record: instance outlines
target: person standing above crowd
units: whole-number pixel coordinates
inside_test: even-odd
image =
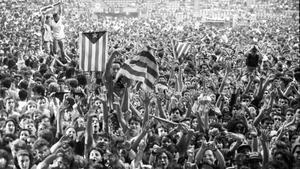
[[[46,15],[44,19],[43,17],[43,39],[44,49],[45,53],[50,54],[52,52],[53,40],[52,32],[50,24],[51,22],[51,18],[48,14],[47,17]]]
[[[53,14],[53,19],[50,23],[51,29],[52,29],[53,39],[53,53],[56,54],[58,53],[58,46],[60,51],[60,52],[63,62],[70,61],[70,59],[67,55],[65,51],[65,45],[64,47],[65,39],[65,35],[63,21],[61,20],[63,20],[61,15],[62,13],[61,5],[59,5],[59,11]]]

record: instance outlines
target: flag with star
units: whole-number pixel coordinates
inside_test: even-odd
[[[79,66],[81,70],[86,71],[104,71],[105,69],[106,62],[108,61],[108,48],[107,43],[108,45],[108,34],[106,31],[104,31],[99,32],[79,33]]]

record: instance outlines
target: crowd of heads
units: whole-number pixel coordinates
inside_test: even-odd
[[[128,18],[92,17],[90,13],[65,12],[64,14],[38,15],[31,10],[40,6],[29,3],[17,9],[4,9],[0,11],[0,85],[0,169],[41,169],[48,168],[55,169],[142,168],[164,169],[177,168],[222,169],[226,168],[271,169],[292,169],[300,166],[300,87],[299,24],[297,20],[290,18],[262,22],[258,20],[245,26],[215,26],[202,23],[195,17],[179,22],[173,17],[137,18]],[[80,32],[100,31],[107,30],[109,38],[108,44],[110,57],[105,72],[84,72],[79,69],[78,39]],[[136,82],[125,78],[115,79],[124,62],[145,50],[151,50],[159,67],[159,77],[154,90],[145,91],[137,87]],[[44,41],[45,23],[59,21],[63,23],[65,36],[55,51],[51,41],[49,50],[45,49]],[[191,47],[187,55],[179,59],[174,58],[172,39],[191,43]],[[71,60],[66,60],[67,55]]]

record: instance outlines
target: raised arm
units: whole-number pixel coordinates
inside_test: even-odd
[[[141,97],[141,101],[143,102],[145,110],[143,120],[143,126],[147,124],[146,123],[149,119],[149,107],[151,99],[151,97],[150,93],[146,92],[143,92],[143,96]]]
[[[53,154],[49,155],[46,159],[39,163],[37,167],[35,168],[38,169],[48,169],[49,167],[57,157],[57,155],[56,154]]]
[[[205,141],[204,141],[199,149],[196,154],[195,159],[195,163],[198,164],[202,163],[203,158],[205,150],[208,148],[208,143]]]
[[[57,112],[56,118],[57,120],[57,125],[56,123],[57,127],[56,125],[57,129],[56,136],[58,138],[60,134],[64,133],[63,132],[62,128],[63,130],[62,122],[64,111],[65,111],[68,106],[69,108],[68,102],[67,104],[65,100],[63,103],[64,104],[62,104]]]
[[[108,118],[109,109],[107,105],[107,101],[102,100],[103,110],[104,112],[103,113],[104,127],[104,131],[107,135],[109,132],[108,120],[109,116]]]
[[[146,147],[147,143],[146,145],[145,141],[142,140],[139,145],[137,149],[137,153],[135,159],[131,162],[134,164],[134,168],[138,168],[142,167],[139,165],[141,164],[144,153],[144,151]]]
[[[137,148],[143,138],[145,137],[149,130],[152,125],[152,120],[149,120],[144,126],[141,133],[134,141],[131,146],[131,149],[135,151],[136,152],[137,152]]]
[[[179,66],[178,79],[177,78],[178,82],[179,87],[178,85],[179,89],[178,87],[179,90],[177,91],[181,92],[183,89],[183,82],[182,73],[183,69],[182,66]]]
[[[227,79],[231,69],[229,63],[226,67],[224,79],[223,79],[219,88],[218,93],[221,94],[225,86],[226,82]]]
[[[254,76],[252,74],[249,79],[249,81],[244,92],[243,91],[243,95],[244,95],[249,92],[249,91],[254,80]]]
[[[256,127],[258,127],[258,125],[262,119],[264,115],[264,114],[269,112],[269,109],[268,109],[264,107],[262,107],[259,114],[258,115],[255,119],[254,118],[253,125]]]
[[[215,155],[217,160],[218,160],[218,167],[221,169],[225,169],[226,165],[225,159],[223,155],[217,147],[214,141],[212,144],[213,148],[212,150],[214,154]]]
[[[161,98],[157,97],[156,102],[157,100],[157,106],[159,114],[159,117],[166,119],[167,119],[167,117],[162,107],[162,102]]]
[[[93,144],[93,135],[92,130],[93,132],[92,123],[92,117],[94,116],[90,115],[91,111],[91,109],[89,113],[87,116],[87,121],[85,133],[86,134],[85,138],[85,142],[84,153],[85,158],[88,158],[88,153]]]
[[[104,82],[108,80],[109,79],[111,75],[110,70],[113,62],[116,56],[120,54],[119,52],[115,51],[114,51],[110,57],[107,63],[106,64],[105,70],[103,74],[103,80]]]
[[[268,135],[269,135],[269,132],[266,130],[262,130],[260,131],[261,135],[260,139],[263,151],[263,163],[262,167],[263,169],[266,168],[267,164],[269,160],[269,151],[267,147],[267,143],[266,143]]]
[[[139,117],[141,120],[142,118],[141,114],[131,103],[130,105],[130,109],[132,113],[132,115]]]
[[[120,109],[120,105],[118,103],[114,103],[114,107],[116,112],[117,112],[117,117],[120,124],[122,128],[124,134],[125,133],[127,132],[129,128]]]

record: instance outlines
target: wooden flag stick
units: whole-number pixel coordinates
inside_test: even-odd
[[[160,121],[173,125],[177,125],[180,123],[177,123],[170,121],[166,119],[165,119],[152,115],[149,116],[152,117]]]

